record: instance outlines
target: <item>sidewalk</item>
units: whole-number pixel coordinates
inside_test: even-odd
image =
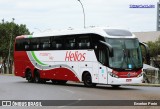
[[[13,74],[1,74],[0,72],[0,75],[11,76],[16,76]]]

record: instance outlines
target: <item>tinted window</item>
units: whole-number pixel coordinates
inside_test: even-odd
[[[23,43],[24,49],[21,50],[23,51],[30,51],[31,49],[30,39],[28,38],[26,39],[24,39]]]
[[[76,47],[76,37],[72,36],[66,36],[65,41],[65,48],[68,49],[75,49]]]
[[[65,37],[52,37],[51,48],[53,50],[60,50],[64,49],[63,46],[64,42],[63,38]]]
[[[40,50],[50,50],[51,48],[51,44],[50,37],[44,37],[40,38],[40,43],[36,46],[38,46]]]
[[[29,50],[39,50],[40,48],[39,42],[39,38],[32,38],[31,37],[30,42],[29,44],[28,41],[24,42],[28,45],[25,45],[25,48],[28,48],[29,46]]]
[[[84,36],[79,36],[78,43],[78,48],[81,49],[89,49],[91,47],[91,43],[89,35],[88,36],[86,35],[82,35]]]
[[[29,38],[21,39],[17,39],[16,44],[16,50],[22,51],[43,50],[64,50],[85,49],[89,49],[93,48],[92,45],[90,36],[92,35],[88,34],[83,34],[85,35],[81,35],[59,36],[43,37]]]
[[[18,39],[16,40],[15,49],[16,51],[20,51],[24,49],[24,44],[23,46],[24,40],[25,39]]]

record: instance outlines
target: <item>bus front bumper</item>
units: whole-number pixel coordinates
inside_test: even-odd
[[[139,77],[129,78],[116,78],[109,75],[107,76],[109,76],[108,79],[108,84],[115,85],[119,85],[132,84],[139,84],[143,82],[143,76]]]

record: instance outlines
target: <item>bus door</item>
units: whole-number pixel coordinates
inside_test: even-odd
[[[99,83],[102,83],[107,84],[108,83],[107,76],[107,66],[106,68],[107,64],[107,60],[108,62],[107,56],[107,52],[106,48],[102,46],[103,47],[99,47],[98,52],[98,59],[100,63],[99,64],[99,68],[98,66],[99,72]]]

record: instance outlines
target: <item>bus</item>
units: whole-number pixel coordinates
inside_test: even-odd
[[[17,36],[15,40],[14,58],[15,76],[19,76],[25,78],[28,82],[43,83],[51,80],[55,84],[64,84],[68,81],[83,82],[85,86],[89,87],[96,86],[96,84],[107,84],[113,86],[118,86],[128,84],[142,83],[143,77],[143,70],[142,72],[144,58],[149,63],[149,51],[147,45],[143,43],[139,42],[138,38],[128,30],[117,29],[97,28],[87,28],[89,29],[73,30],[61,30],[57,31],[40,33],[38,34]],[[142,47],[145,52],[145,56],[142,56]]]

